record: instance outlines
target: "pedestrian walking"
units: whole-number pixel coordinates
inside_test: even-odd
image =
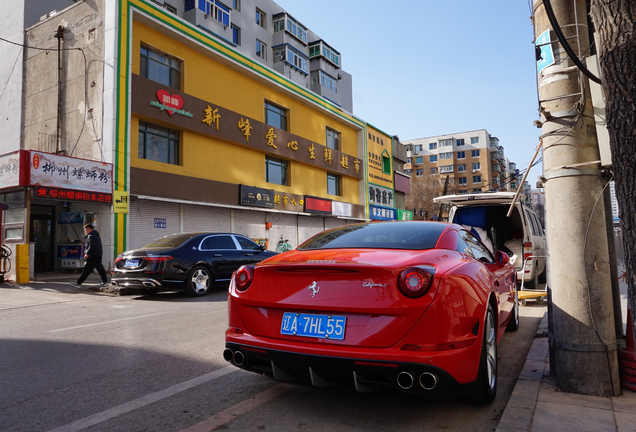
[[[101,286],[106,286],[108,282],[106,273],[102,263],[102,258],[103,252],[101,240],[99,233],[94,228],[91,224],[84,225],[84,230],[86,235],[85,244],[85,253],[84,257],[86,260],[82,273],[76,283],[71,285],[78,287],[84,282],[94,269],[97,269],[97,271],[102,280]]]

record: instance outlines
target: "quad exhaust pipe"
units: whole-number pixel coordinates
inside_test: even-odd
[[[241,366],[245,363],[245,358],[244,354],[240,351],[235,351],[234,353],[231,349],[227,348],[223,351],[223,357],[226,361],[234,363],[237,366]]]

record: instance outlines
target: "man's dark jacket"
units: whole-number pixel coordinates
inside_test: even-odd
[[[102,257],[103,253],[101,239],[99,233],[95,230],[91,230],[88,234],[86,238],[85,245],[85,254],[92,258]]]

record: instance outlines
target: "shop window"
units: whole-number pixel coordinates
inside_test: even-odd
[[[144,77],[164,85],[180,90],[180,82],[181,62],[177,59],[148,47],[142,45],[140,48],[140,76]]]
[[[266,181],[270,183],[282,185],[288,185],[288,162],[286,161],[275,158],[266,155]]]
[[[341,177],[338,175],[331,174],[327,174],[327,193],[330,195],[335,195],[340,196],[341,194]]]
[[[138,155],[139,159],[145,159],[163,163],[179,165],[179,133],[180,132],[141,121],[139,123],[139,132]]]

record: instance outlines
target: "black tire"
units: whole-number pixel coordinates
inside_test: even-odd
[[[497,389],[497,339],[496,341],[497,328],[495,314],[491,305],[489,303],[484,324],[482,347],[478,374],[475,382],[473,391],[469,394],[469,398],[472,403],[479,404],[487,404],[493,401],[496,395]]]
[[[506,328],[506,331],[510,331],[513,332],[518,330],[519,328],[519,304],[518,293],[515,289],[515,297],[514,304],[511,317],[509,322]]]
[[[188,276],[185,282],[185,293],[189,296],[203,296],[209,292],[213,281],[210,271],[205,267],[201,265],[194,266],[188,275]]]

